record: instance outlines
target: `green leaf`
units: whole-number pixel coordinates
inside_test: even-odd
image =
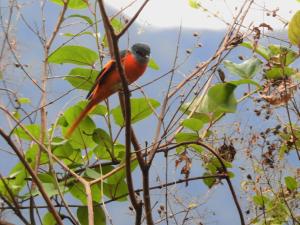
[[[100,144],[100,143],[105,145],[107,149],[111,149],[113,144],[112,138],[109,135],[105,130],[98,128],[94,130],[93,135],[93,139],[95,143]]]
[[[60,47],[53,52],[52,52],[48,58],[48,62],[50,63],[54,63],[58,64],[67,63],[79,65],[82,65],[93,66],[98,58],[98,54],[94,51],[88,48],[81,46],[74,46],[70,45],[68,46],[64,46]]]
[[[96,127],[95,123],[93,121],[90,117],[91,116],[87,116],[87,117],[83,119],[73,133],[69,140],[69,142],[74,149],[78,148],[82,149],[86,149],[86,148],[95,146],[95,143],[92,138],[92,135]],[[64,114],[65,119],[68,125],[67,127],[62,127],[63,136],[64,135],[65,135],[68,128],[79,115],[82,111],[82,108],[78,105],[74,105],[66,110]]]
[[[204,96],[203,100],[198,107],[199,107],[197,111],[203,112],[206,113],[217,112],[232,113],[236,111],[237,103],[237,102],[234,96],[234,91],[237,86],[233,84],[229,83],[219,83],[221,84],[216,84],[209,89],[207,94]]]
[[[101,175],[101,173],[99,173],[95,170],[97,169],[94,169],[86,168],[85,172],[85,176],[87,176],[89,178],[94,179],[98,179]]]
[[[81,183],[77,182],[75,184],[70,187],[70,194],[75,198],[81,201],[82,204],[86,205],[86,198],[85,189],[83,185]]]
[[[253,80],[249,79],[243,79],[239,80],[234,80],[227,83],[229,83],[237,86],[245,84],[251,84],[257,87],[257,88],[261,88],[261,87],[258,83]]]
[[[85,15],[77,14],[73,14],[69,16],[65,19],[72,18],[80,18],[86,21],[89,25],[93,25],[93,20],[89,17]]]
[[[153,58],[150,58],[148,65],[148,67],[154,70],[159,70],[160,68],[158,64],[157,64]]]
[[[87,204],[87,199],[85,190],[84,186],[80,183],[76,183],[70,187],[70,192],[73,197],[79,200],[85,205]],[[91,186],[92,198],[94,202],[100,202],[101,196],[102,196],[100,188],[98,185],[93,185]]]
[[[59,137],[54,137],[51,143],[53,152],[55,156],[59,157],[61,159],[65,159],[70,157],[74,151],[74,150],[68,141]],[[55,142],[53,142],[53,141],[61,141],[59,145],[58,143],[57,146]]]
[[[201,121],[202,121],[203,124],[209,123],[211,118],[205,113],[199,112],[197,111],[196,110],[192,116],[192,118],[195,118]],[[192,111],[194,106],[197,105],[194,100],[194,102],[192,104],[189,102],[185,103],[181,106],[180,111],[181,111],[185,114],[190,115],[190,114]]]
[[[124,25],[120,19],[114,18],[110,21],[112,26],[113,27],[115,32],[118,33],[124,28]],[[105,47],[108,47],[107,38],[105,34],[102,41]]]
[[[272,67],[272,68],[266,71],[265,73],[265,77],[268,79],[279,79],[283,78],[287,76],[290,76],[296,73],[295,69],[294,69],[290,67],[283,67],[285,68],[277,67]]]
[[[106,219],[105,214],[101,206],[93,206],[94,216],[94,225],[106,225]],[[78,207],[77,212],[77,216],[79,221],[81,225],[88,225],[88,211],[87,207]]]
[[[198,0],[188,0],[189,6],[195,9],[199,9],[201,6],[201,5]]]
[[[124,28],[124,23],[122,23],[122,21],[120,19],[114,18],[111,20],[111,24],[117,34],[119,32]]]
[[[119,180],[119,182],[115,184],[105,183],[103,183],[103,189],[104,195],[111,199],[113,199],[120,196],[125,195],[125,196],[121,198],[120,198],[116,201],[125,201],[127,200],[127,196],[126,195],[128,192],[127,184],[126,184],[124,180]]]
[[[24,125],[24,126],[30,133],[33,137],[39,140],[40,134],[40,126],[37,124],[30,124],[28,125]],[[19,137],[26,140],[30,140],[31,142],[32,138],[22,129],[24,128],[19,127],[15,129],[14,133]]]
[[[267,60],[269,60],[271,55],[271,51],[267,48],[263,47],[265,46],[259,45],[258,45],[254,47],[252,43],[248,42],[244,42],[240,44],[240,45],[249,49],[253,50]]]
[[[210,178],[207,178],[203,179],[204,184],[209,188],[212,188],[213,186],[216,182],[216,178],[212,178],[214,177]],[[206,172],[202,175],[205,176],[209,176],[213,174],[211,174]]]
[[[97,158],[104,160],[112,160],[112,154],[114,157],[114,159],[121,160],[122,160],[125,150],[125,146],[121,144],[116,144],[110,149],[102,142],[100,142],[93,150],[94,154],[98,157]]]
[[[30,104],[31,102],[32,101],[28,98],[18,98],[17,101],[21,104]]]
[[[8,182],[9,185],[12,189],[13,193],[17,195],[23,188],[26,184],[26,178],[28,178],[27,174],[27,170],[25,168],[22,163],[19,162],[13,167],[9,174],[9,178],[11,178]],[[1,181],[0,183],[2,183]]]
[[[146,118],[152,114],[154,109],[160,106],[160,103],[154,99],[144,98],[131,98],[131,123],[133,124],[137,122]],[[122,113],[121,108],[119,105],[118,107],[114,108],[111,112],[117,125],[122,126],[124,126],[124,121]]]
[[[73,68],[65,78],[72,86],[78,89],[85,90],[90,90],[93,86],[95,81],[99,74],[99,71],[91,69],[81,68]]]
[[[75,33],[68,33],[70,32],[66,33],[61,34],[66,37],[77,37],[85,35],[89,35],[93,37],[95,37],[96,34],[91,32],[87,32],[89,31],[85,32],[82,32],[74,34]]]
[[[224,65],[231,73],[236,75],[242,78],[249,79],[253,78],[256,74],[258,72],[262,69],[262,64],[263,64],[261,60],[253,57],[239,64],[226,60],[224,60]]]
[[[95,115],[106,116],[108,112],[107,109],[107,107],[103,105],[99,105],[99,104],[92,110],[94,111],[90,112],[91,115]]]
[[[3,80],[3,71],[0,71],[0,80]]]
[[[204,151],[203,147],[199,145],[195,144],[190,144],[189,147],[193,148],[196,152],[201,153]]]
[[[257,195],[253,196],[253,201],[256,205],[260,206],[264,206],[265,205],[270,201],[266,196],[262,195]]]
[[[295,45],[299,47],[300,43],[300,10],[298,10],[293,16],[290,22],[289,21],[288,32],[288,37],[290,41],[293,45]]]
[[[68,8],[73,9],[82,9],[87,7],[88,5],[85,0],[69,0],[68,4]],[[49,0],[52,2],[62,6],[63,4],[63,0]]]
[[[289,48],[283,46],[277,45],[269,45],[268,47],[270,50],[272,54],[272,56],[269,60],[273,63],[271,64],[275,64],[279,66],[283,65],[287,66],[294,62],[299,57],[298,53]]]
[[[196,132],[197,132],[202,128],[204,124],[201,120],[194,118],[188,118],[190,119],[185,119],[182,123],[182,124],[184,127]]]
[[[193,141],[197,141],[199,138],[198,134],[194,133],[187,133],[181,132],[177,134],[176,135],[175,137],[176,143],[180,143]]]
[[[290,191],[293,191],[297,189],[298,187],[298,183],[296,179],[290,176],[286,176],[288,177],[285,177],[285,183],[287,187]]]
[[[41,181],[41,182],[46,183],[54,183],[55,181],[53,177],[47,173],[40,173],[39,172],[38,177]]]
[[[42,221],[43,223],[41,224],[46,225],[56,225],[57,223],[55,219],[51,213],[49,212],[47,212],[43,217]]]

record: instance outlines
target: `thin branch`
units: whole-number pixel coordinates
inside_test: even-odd
[[[17,147],[8,135],[0,128],[0,134],[5,140],[8,144],[14,151],[24,166],[31,176],[33,180],[37,186],[41,194],[46,202],[48,206],[49,210],[58,224],[61,225],[63,225],[63,223],[60,217],[56,211],[55,208],[52,203],[41,183],[39,179],[36,175],[34,171],[28,163],[23,156],[22,152]]]
[[[119,39],[129,28],[137,18],[144,8],[149,1],[150,0],[145,0],[144,2],[135,14],[125,26],[125,27],[115,36]]]

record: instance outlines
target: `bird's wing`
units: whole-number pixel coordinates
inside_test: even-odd
[[[93,86],[90,90],[86,97],[87,99],[91,99],[90,98],[93,92],[96,87],[104,82],[104,81],[109,75],[112,71],[116,69],[116,64],[114,60],[110,60],[103,68],[99,73],[98,77],[97,77]],[[120,52],[121,63],[123,61],[125,56],[129,51],[128,50],[124,50]]]

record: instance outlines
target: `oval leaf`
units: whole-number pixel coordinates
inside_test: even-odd
[[[106,225],[106,219],[105,214],[101,206],[93,206],[94,216],[94,225]],[[88,211],[87,207],[83,207],[78,207],[77,212],[77,216],[81,225],[89,225],[88,220]]]
[[[88,4],[87,5],[87,1],[83,0],[69,0],[68,4],[68,8],[73,9],[80,9],[87,8]],[[52,2],[62,6],[64,4],[63,1],[64,0],[49,0]]]
[[[132,98],[130,102],[131,102],[131,123],[133,124],[137,122],[146,118],[152,114],[154,109],[160,106],[160,103],[154,99],[138,98]],[[120,105],[111,111],[115,121],[117,125],[122,126],[124,126],[124,121]]]
[[[160,68],[153,58],[152,58],[149,60],[148,67],[154,70],[159,70]]]
[[[184,127],[196,132],[197,132],[202,128],[204,124],[203,121],[200,120],[195,118],[188,118],[190,119],[185,119],[182,123],[182,124]]]
[[[99,73],[99,71],[91,69],[81,68],[73,68],[65,78],[73,87],[83,90],[90,90],[93,86],[96,79]]]
[[[290,191],[293,191],[297,189],[298,188],[298,184],[296,179],[290,176],[286,176],[288,177],[285,177],[285,183],[287,187]]]
[[[87,16],[79,14],[73,14],[69,16],[65,19],[70,18],[80,18],[86,21],[89,25],[93,25],[93,22],[91,18]]]
[[[53,63],[59,64],[66,63],[81,65],[93,66],[96,61],[98,58],[98,54],[94,51],[88,48],[81,46],[73,46],[69,45],[71,46],[64,46],[60,47],[53,52],[52,52],[48,58],[48,62]]]
[[[239,76],[239,77],[247,79],[252,78],[256,75],[256,73],[260,71],[262,67],[262,61],[256,58],[251,58],[239,64],[226,60],[224,60],[224,65],[231,73]]]
[[[289,23],[288,30],[288,37],[290,41],[293,45],[300,46],[300,10],[298,10],[294,15]]]

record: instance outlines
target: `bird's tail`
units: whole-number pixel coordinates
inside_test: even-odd
[[[72,124],[70,128],[67,131],[65,135],[66,138],[69,138],[80,123],[95,107],[98,104],[93,101],[90,101],[83,110],[80,114]]]

